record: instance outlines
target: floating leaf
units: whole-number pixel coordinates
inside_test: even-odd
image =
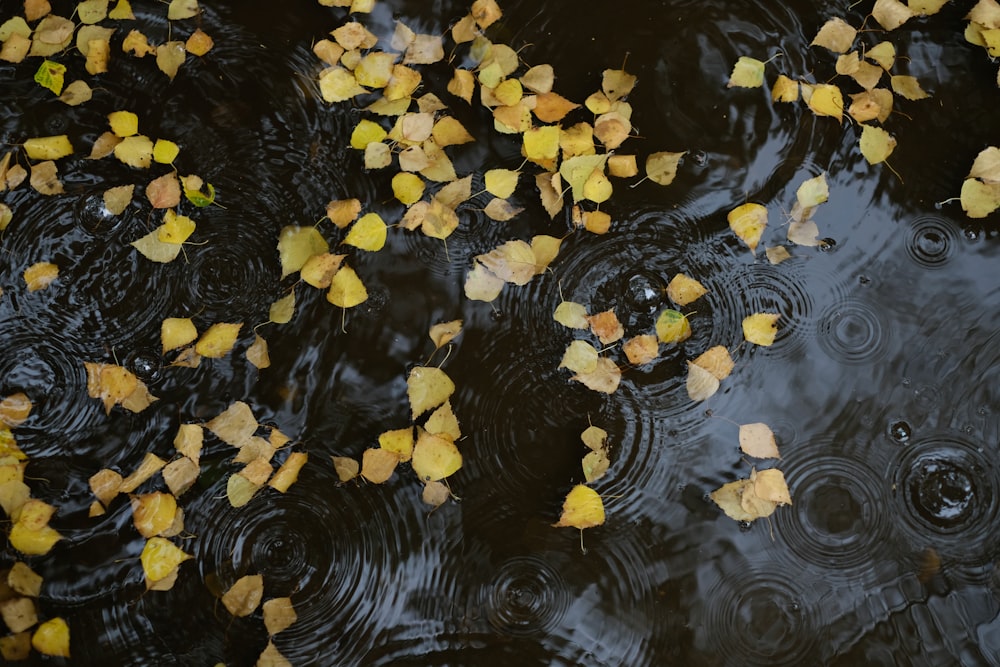
[[[669,344],[677,344],[686,340],[691,336],[691,329],[687,317],[678,311],[671,309],[666,309],[660,313],[657,319],[655,327],[657,336],[661,342]]]
[[[87,389],[90,397],[100,399],[103,403],[107,414],[115,404],[120,405],[133,412],[139,412],[157,399],[149,394],[145,384],[127,369],[117,365],[88,362],[84,362],[87,373]]]
[[[26,139],[23,145],[25,152],[30,159],[37,160],[55,160],[72,154],[73,148],[67,135],[59,135],[57,136],[41,137]]]
[[[686,389],[691,400],[696,401],[701,401],[705,400],[716,393],[720,385],[719,379],[713,374],[699,365],[689,362],[688,365],[688,374],[686,382]]]
[[[811,44],[824,47],[836,53],[845,53],[851,48],[857,34],[857,30],[840,18],[831,18],[823,25]]]
[[[754,203],[746,203],[730,211],[727,217],[730,227],[734,232],[749,248],[754,253],[767,224],[767,210],[764,206]]]
[[[612,309],[587,317],[592,332],[597,336],[603,345],[607,345],[621,339],[624,334],[624,329],[615,313]]]
[[[36,72],[34,76],[34,81],[43,87],[50,90],[56,95],[60,95],[63,89],[66,67],[59,63],[47,60],[43,60]]]
[[[429,335],[435,345],[435,349],[439,349],[455,338],[462,331],[462,320],[455,320],[448,322],[434,325],[430,328]]]
[[[410,372],[407,379],[407,392],[411,407],[411,415],[414,420],[423,413],[440,405],[446,401],[454,391],[455,385],[445,372],[438,368],[422,366],[416,366]]]
[[[648,363],[653,360],[658,356],[659,342],[656,336],[645,334],[643,335],[635,336],[624,343],[623,350],[630,364],[637,366]]]
[[[680,159],[686,154],[686,151],[677,153],[665,152],[658,152],[650,154],[647,159],[645,165],[648,178],[656,183],[663,185],[668,185],[673,182],[676,175]]]
[[[568,345],[558,368],[566,368],[575,373],[580,374],[584,374],[592,372],[597,369],[599,356],[598,351],[588,342],[579,340],[575,340]]]
[[[706,288],[698,281],[682,273],[677,273],[667,286],[667,293],[669,298],[675,303],[681,306],[691,303],[707,293]]]
[[[31,646],[41,654],[56,657],[70,658],[70,629],[65,620],[60,617],[54,617],[44,622],[37,627],[31,638]]]
[[[929,94],[921,88],[918,80],[914,76],[900,75],[891,76],[891,86],[894,92],[903,97],[910,100],[917,100],[929,98]]]
[[[304,466],[308,459],[308,454],[303,452],[292,452],[275,473],[268,483],[270,487],[281,493],[285,493],[291,485],[297,481],[300,470]]]
[[[807,105],[816,115],[833,117],[842,122],[844,105],[841,90],[837,86],[830,84],[818,84],[812,87],[812,91],[807,101]]]
[[[29,292],[34,292],[48,287],[58,276],[59,270],[57,265],[47,262],[38,262],[25,269],[23,276],[27,288]]]
[[[131,497],[131,503],[135,528],[143,537],[150,538],[163,534],[173,523],[178,510],[175,497],[171,494],[159,492],[154,492]]]
[[[570,328],[579,329],[586,329],[590,326],[586,309],[582,304],[566,301],[562,301],[554,311],[553,318],[562,325]]]
[[[777,321],[781,315],[774,313],[755,313],[743,319],[742,326],[745,340],[752,343],[763,346],[769,346],[773,344],[777,333]]]
[[[968,178],[963,181],[960,198],[962,208],[970,218],[983,218],[1000,208],[1000,183],[985,183],[977,179]]]
[[[740,424],[739,431],[740,448],[745,454],[757,458],[780,458],[773,431],[764,423]]]
[[[350,229],[343,243],[354,246],[366,251],[377,251],[384,247],[387,234],[387,226],[377,213],[368,213],[360,218]]]
[[[365,450],[362,456],[361,476],[370,482],[376,484],[384,483],[391,477],[400,460],[399,455],[392,451],[381,448],[371,448]]]
[[[265,601],[262,606],[263,620],[268,634],[272,636],[281,632],[291,626],[297,619],[290,597],[284,597],[282,598],[275,598]]]
[[[595,369],[589,372],[576,374],[570,379],[580,382],[593,391],[609,394],[614,393],[618,388],[621,378],[621,371],[616,364],[612,360],[605,357],[602,357],[597,360],[597,364]]]
[[[207,358],[220,358],[229,353],[234,345],[242,327],[242,323],[215,323],[203,333],[194,348],[196,353]]]
[[[737,87],[754,88],[762,86],[764,78],[764,74],[765,62],[746,56],[740,56],[734,67],[726,87]]]
[[[440,480],[449,476],[461,468],[462,464],[462,456],[451,440],[446,437],[425,432],[421,432],[414,446],[411,462],[414,471],[422,481],[427,482]]]
[[[345,309],[356,306],[366,301],[368,297],[367,290],[354,270],[348,266],[342,266],[333,277],[326,297],[328,301],[334,305]]]
[[[282,278],[299,271],[311,256],[329,252],[329,245],[316,228],[312,227],[286,226],[279,233],[278,249],[282,270]]]
[[[259,575],[246,575],[237,580],[233,585],[221,598],[222,603],[233,616],[244,617],[253,613],[259,605],[263,596],[263,576]]]
[[[871,14],[883,28],[890,31],[897,28],[915,15],[911,9],[898,0],[876,0],[873,8]]]
[[[600,496],[592,489],[580,483],[568,493],[565,499],[559,521],[552,526],[557,527],[573,527],[581,530],[602,525],[605,521],[605,510]]]
[[[870,164],[876,164],[884,161],[891,155],[896,145],[896,139],[880,127],[862,124],[862,134],[860,140],[860,149],[862,154]]]

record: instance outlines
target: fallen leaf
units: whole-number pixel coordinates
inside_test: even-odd
[[[740,56],[733,68],[727,87],[737,87],[754,88],[762,86],[764,78],[764,74],[765,62],[746,56]]]
[[[171,493],[176,497],[181,495],[193,486],[200,472],[200,467],[196,462],[186,456],[182,456],[166,465],[162,471],[163,479]]]
[[[360,466],[357,461],[348,457],[344,457],[332,456],[334,467],[340,481],[343,483],[351,480],[358,476],[360,470]]]
[[[314,255],[328,253],[330,246],[315,227],[286,226],[281,230],[277,247],[282,269],[282,278],[298,271],[303,267],[308,259]],[[331,210],[328,206],[328,215]]]
[[[657,336],[661,342],[669,344],[677,344],[689,338],[692,334],[689,322],[686,316],[678,311],[671,309],[665,309],[658,317],[655,326]]]
[[[773,344],[777,333],[777,321],[781,315],[774,313],[755,313],[743,319],[742,326],[745,340],[752,343],[763,346],[769,346]]]
[[[559,521],[552,526],[557,527],[573,527],[581,530],[602,525],[605,521],[605,510],[600,496],[592,489],[579,483],[566,495]]]
[[[851,48],[857,34],[857,30],[848,24],[842,18],[831,18],[821,28],[819,32],[811,43],[811,45],[821,46],[830,50],[836,53],[845,53]]]
[[[56,657],[70,658],[70,629],[65,620],[60,617],[54,617],[40,624],[32,635],[31,642],[32,647],[41,654]]]
[[[436,508],[446,502],[451,495],[449,488],[440,481],[432,481],[425,484],[421,496],[423,502]]]
[[[25,269],[23,276],[27,288],[29,292],[33,292],[47,288],[58,276],[59,270],[57,265],[47,262],[38,262]]]
[[[842,122],[844,105],[841,90],[837,86],[830,84],[816,84],[812,89],[811,94],[807,100],[807,104],[814,113],[819,116],[828,116],[836,118],[838,122]]]
[[[270,487],[281,493],[285,493],[291,485],[297,481],[300,470],[304,466],[308,459],[308,454],[303,452],[292,452],[275,473],[268,483]]]
[[[57,175],[58,169],[54,161],[48,161],[40,162],[32,165],[29,182],[32,188],[42,195],[50,196],[64,193],[64,188]]]
[[[614,393],[618,388],[621,378],[621,372],[617,365],[610,358],[602,357],[597,360],[597,364],[595,369],[589,372],[576,374],[570,379],[580,382],[593,391],[609,394]]]
[[[610,461],[605,451],[601,450],[599,451],[593,451],[584,456],[581,463],[585,481],[589,483],[602,478],[610,466]]]
[[[297,615],[289,597],[275,598],[265,601],[262,606],[263,620],[269,636],[276,635],[291,626],[297,619]]]
[[[100,399],[104,405],[107,414],[114,405],[120,405],[133,412],[139,412],[157,399],[149,394],[145,384],[140,380],[129,370],[117,365],[89,362],[84,362],[87,373],[87,389],[90,397]]]
[[[448,477],[462,467],[462,456],[452,441],[445,437],[428,433],[424,430],[418,437],[414,446],[411,464],[420,479],[425,482],[435,481]]]
[[[862,124],[862,133],[859,143],[861,152],[868,162],[873,165],[885,161],[892,153],[896,145],[896,139],[883,129],[879,127]]]
[[[658,152],[650,154],[647,159],[645,165],[648,178],[656,183],[663,185],[668,185],[673,182],[676,175],[680,159],[686,154],[686,151],[677,153],[665,152]]]
[[[686,389],[691,400],[696,401],[703,401],[715,394],[718,390],[720,385],[719,379],[713,374],[699,365],[689,362],[688,365],[688,374],[686,382]]]
[[[392,451],[382,448],[371,448],[365,450],[362,456],[361,476],[370,482],[377,484],[383,483],[391,477],[400,459],[399,455]]]
[[[140,557],[148,588],[151,584],[164,579],[183,562],[192,557],[177,547],[167,539],[160,537],[153,537],[147,541]]]
[[[233,585],[221,598],[222,603],[233,616],[244,617],[253,613],[257,608],[263,596],[263,576],[259,575],[246,575],[237,580]]]
[[[873,8],[871,14],[882,27],[889,31],[896,29],[915,15],[911,9],[898,0],[876,0]]]
[[[590,326],[586,309],[583,305],[575,302],[563,301],[557,306],[553,314],[554,320],[566,327],[577,329],[586,329]]]
[[[27,564],[20,562],[16,562],[11,567],[7,574],[7,585],[16,592],[29,597],[36,598],[40,595],[43,578],[32,570]]]
[[[730,211],[727,217],[730,227],[737,236],[747,245],[751,252],[755,252],[767,224],[767,210],[764,206],[754,203],[746,203]]]
[[[637,366],[643,365],[652,361],[658,356],[659,343],[657,337],[649,334],[634,336],[623,344],[623,350],[630,364]]]
[[[118,491],[122,493],[130,493],[143,483],[149,479],[165,466],[167,462],[150,452],[146,452],[138,468],[121,481]]]
[[[597,370],[599,356],[598,352],[589,342],[578,340],[574,340],[567,347],[558,368],[566,368],[577,374],[586,374]]]
[[[455,388],[454,384],[445,372],[438,368],[422,366],[416,366],[410,372],[407,379],[407,393],[411,407],[411,416],[414,420],[423,413],[444,403],[452,394]]]
[[[902,75],[895,75],[891,77],[891,86],[894,92],[903,97],[910,100],[917,100],[929,98],[930,96],[927,92],[923,90],[916,78],[912,76]]]
[[[134,525],[142,537],[150,538],[160,535],[173,524],[178,509],[175,498],[172,494],[157,492],[132,496],[131,501]]]
[[[331,279],[329,290],[326,296],[327,300],[334,305],[345,309],[356,306],[366,301],[368,297],[367,290],[354,270],[348,266],[342,266]]]
[[[613,309],[612,309],[587,317],[592,333],[593,332],[604,346],[622,339],[624,334],[624,330]]]
[[[182,347],[194,341],[198,336],[195,326],[190,318],[165,318],[161,325],[161,335],[162,351],[165,352]]]
[[[206,423],[205,427],[221,440],[234,447],[241,447],[248,442],[257,430],[259,425],[249,405],[242,401],[235,401],[224,411]]]
[[[764,422],[739,425],[739,436],[740,448],[745,454],[757,458],[781,458],[777,448],[773,431]]]
[[[214,323],[203,333],[194,347],[195,352],[203,357],[210,358],[220,358],[229,353],[234,345],[242,327],[242,323]]]
[[[667,293],[669,298],[678,305],[683,306],[691,303],[707,293],[707,289],[697,280],[682,273],[677,273],[671,280],[667,287]]]

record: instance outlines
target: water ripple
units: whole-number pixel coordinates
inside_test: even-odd
[[[925,269],[937,269],[946,265],[954,253],[959,241],[959,231],[951,220],[937,216],[928,215],[917,218],[908,224],[905,235],[904,247],[907,255],[918,267]]]

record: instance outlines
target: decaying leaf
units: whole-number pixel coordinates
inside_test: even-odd
[[[773,431],[765,424],[761,423],[741,424],[739,430],[740,449],[746,454],[756,458],[780,458]]]
[[[233,616],[242,617],[252,614],[258,608],[263,596],[263,576],[259,575],[246,575],[237,580],[229,590],[221,597],[222,603]]]
[[[686,382],[686,389],[691,400],[696,401],[703,401],[715,394],[718,390],[720,385],[719,379],[709,371],[696,364],[688,362],[688,374]]]
[[[139,412],[158,399],[150,394],[144,383],[129,370],[117,365],[91,362],[84,362],[87,373],[87,387],[90,397],[100,399],[104,405],[107,414],[111,409],[114,405],[120,405],[133,412]]]

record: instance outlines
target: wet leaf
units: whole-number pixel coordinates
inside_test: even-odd
[[[682,273],[677,273],[667,286],[667,293],[669,298],[675,303],[681,306],[691,303],[707,293],[706,288],[698,281]]]
[[[291,626],[297,619],[297,615],[289,597],[275,598],[265,601],[262,606],[263,620],[267,631],[270,636],[276,635]]]
[[[167,463],[151,452],[147,452],[140,464],[132,473],[122,480],[117,490],[122,493],[130,493],[133,491],[163,468]]]
[[[590,327],[586,307],[576,302],[562,301],[554,311],[553,318],[562,325],[570,328],[579,329],[586,329]]]
[[[781,505],[792,505],[792,500],[783,473],[777,469],[768,469],[751,473],[755,495],[760,498]]]
[[[259,605],[263,596],[263,576],[259,575],[246,575],[237,580],[233,585],[221,598],[222,603],[233,616],[244,617],[253,613]]]
[[[500,245],[492,251],[476,258],[487,270],[501,280],[517,285],[525,285],[536,275],[535,268],[535,257],[530,245],[523,240],[513,240]]]
[[[66,67],[59,63],[47,60],[43,60],[36,72],[34,76],[34,81],[43,87],[50,90],[56,95],[60,95],[63,89]]]
[[[781,315],[774,313],[755,313],[743,319],[742,326],[745,340],[752,343],[763,346],[769,346],[773,344],[777,333],[777,322]]]
[[[54,507],[40,500],[34,499],[29,499],[24,502],[12,527],[9,534],[10,545],[25,555],[43,555],[49,552],[56,542],[63,537],[47,524],[55,511]]]
[[[72,154],[73,148],[67,135],[57,135],[59,136],[38,137],[25,140],[23,147],[28,157],[33,160],[55,160]]]
[[[472,5],[470,14],[480,29],[484,30],[502,17],[502,12],[495,0],[475,0]]]
[[[41,654],[56,657],[70,658],[70,629],[65,620],[60,617],[55,617],[40,624],[32,635],[31,642],[32,647]]]
[[[156,62],[159,69],[168,76],[170,80],[174,79],[180,67],[186,58],[186,53],[184,42],[180,41],[169,41],[156,47]]]
[[[688,318],[678,311],[671,309],[666,309],[660,313],[657,319],[655,327],[657,336],[661,342],[669,344],[677,344],[686,340],[691,336],[691,330]]]
[[[64,188],[57,175],[58,169],[55,162],[51,160],[37,163],[31,166],[31,171],[29,183],[33,189],[43,195],[50,196],[64,193]]]
[[[824,173],[803,182],[798,188],[796,192],[797,203],[805,210],[812,208],[827,201],[829,194],[828,186]]]
[[[206,55],[214,46],[214,40],[199,28],[189,36],[184,46],[187,52],[198,57]]]
[[[160,535],[172,525],[178,510],[175,497],[170,494],[159,492],[154,492],[131,497],[131,503],[135,528],[144,537],[149,538]]]
[[[7,584],[15,591],[23,595],[30,597],[37,597],[40,595],[43,578],[32,570],[29,566],[21,562],[16,562],[11,567],[7,575]]]
[[[637,366],[643,365],[652,361],[658,356],[659,343],[657,337],[649,334],[634,336],[623,344],[623,350],[630,364]]]
[[[140,558],[147,583],[147,588],[151,583],[164,579],[183,562],[192,557],[177,547],[168,540],[161,537],[153,537],[146,542]]]
[[[145,384],[131,372],[123,367],[111,364],[84,362],[87,373],[87,389],[90,397],[100,399],[104,405],[107,414],[111,409],[114,405],[120,405],[133,412],[139,412],[158,398],[149,394]]]
[[[663,185],[670,185],[676,176],[679,161],[686,153],[686,151],[678,153],[664,152],[656,152],[648,156],[645,166],[648,178],[656,183]]]
[[[713,374],[699,365],[691,362],[688,362],[688,374],[686,382],[686,389],[691,400],[696,401],[701,401],[705,400],[716,393],[720,385],[719,379]]]
[[[134,168],[148,168],[152,162],[153,154],[153,143],[148,137],[140,135],[126,137],[114,145],[113,152],[116,158],[123,163]]]
[[[367,290],[354,270],[348,266],[342,266],[333,277],[326,297],[328,301],[334,305],[345,309],[356,306],[366,301],[368,297]]]
[[[585,374],[595,371],[597,368],[599,356],[598,352],[589,342],[578,340],[574,340],[567,347],[558,368],[566,368],[575,373],[580,374]]]
[[[581,484],[574,487],[567,495],[565,499],[559,521],[552,526],[557,527],[573,527],[581,530],[602,525],[605,521],[605,510],[600,496],[593,489]]]
[[[249,441],[256,431],[259,425],[249,405],[242,401],[235,401],[227,409],[205,424],[206,428],[222,441],[234,447],[241,447]]]
[[[316,228],[312,227],[286,226],[280,232],[278,244],[278,250],[282,268],[282,278],[300,270],[308,259],[314,255],[329,252],[329,245]]]
[[[384,483],[391,477],[400,459],[399,455],[392,451],[381,448],[371,448],[365,450],[362,455],[361,476],[370,482],[376,484]]]
[[[18,633],[27,630],[37,624],[38,620],[34,601],[25,597],[16,597],[0,602],[0,616],[11,633]]]
[[[162,351],[165,352],[182,347],[194,341],[197,337],[197,332],[195,326],[190,318],[165,318],[161,325],[161,333]]]
[[[464,288],[464,293],[468,299],[490,302],[497,298],[506,282],[498,277],[477,261],[467,276]]]
[[[414,446],[411,464],[420,479],[425,482],[435,481],[448,477],[461,468],[462,464],[462,456],[451,440],[446,437],[425,432],[421,432]]]
[[[929,94],[921,88],[918,80],[914,76],[900,75],[895,75],[891,77],[891,87],[895,93],[909,100],[917,100],[929,98]]]
[[[57,265],[47,262],[38,262],[25,269],[23,276],[27,288],[29,292],[33,292],[47,288],[58,276],[59,270]]]
[[[436,324],[431,327],[429,331],[429,336],[435,345],[435,349],[439,349],[455,338],[462,331],[462,320],[452,320],[454,321]]]
[[[589,372],[576,374],[570,379],[580,382],[593,391],[609,394],[614,393],[618,388],[621,378],[621,372],[617,365],[610,359],[602,357],[597,360],[597,365],[595,369]]]
[[[602,449],[601,451],[593,451],[584,456],[581,462],[585,481],[589,483],[597,480],[604,476],[610,466],[610,460]]]
[[[898,0],[876,0],[873,8],[871,14],[883,28],[890,31],[897,28],[915,15],[911,9]]]
[[[164,481],[172,494],[176,497],[181,495],[193,486],[200,472],[199,464],[185,456],[172,461],[163,468],[162,473]]]
[[[831,84],[818,84],[813,86],[811,94],[807,100],[807,104],[814,113],[819,116],[828,116],[836,118],[838,122],[842,122],[844,105],[842,94],[840,88]]]
[[[210,358],[221,358],[230,352],[235,343],[243,324],[239,323],[217,323],[210,326],[200,337],[194,348],[196,353],[203,357]]]
[[[347,255],[335,255],[328,253],[321,253],[310,257],[301,268],[300,275],[303,281],[316,288],[329,289],[333,277],[340,268]]]
[[[850,50],[857,34],[857,30],[840,18],[831,18],[823,25],[811,44],[812,45],[824,47],[834,52],[843,54]]]
[[[896,145],[896,139],[889,135],[886,131],[879,127],[862,124],[862,134],[860,138],[860,149],[862,154],[870,164],[877,164],[886,160],[893,151]]]
[[[739,425],[739,436],[740,448],[745,454],[757,458],[781,458],[778,451],[773,431],[764,422]]]
[[[360,467],[357,461],[348,457],[342,457],[334,456],[332,457],[335,470],[341,482],[347,482],[359,475]]]
[[[734,67],[726,87],[737,87],[754,88],[762,86],[764,78],[764,74],[765,62],[746,56],[740,56]]]
[[[613,309],[592,315],[587,318],[592,332],[595,334],[603,345],[607,345],[621,339],[624,334],[624,330]]]
[[[275,473],[268,483],[270,487],[281,493],[285,493],[291,485],[297,481],[300,470],[304,466],[308,459],[308,455],[303,452],[292,452]]]
[[[377,213],[368,213],[360,218],[351,228],[345,238],[343,243],[368,251],[377,251],[384,247],[387,234],[387,226]]]
[[[967,178],[974,178],[982,180],[984,183],[993,184],[1000,183],[1000,148],[991,146],[986,148],[977,155],[968,175]]]
[[[727,217],[730,227],[739,238],[747,245],[751,252],[755,252],[767,224],[767,210],[764,206],[754,203],[746,203],[730,211]]]
[[[977,179],[968,178],[963,181],[960,198],[962,208],[970,218],[983,218],[1000,208],[1000,183],[985,183]]]
[[[875,62],[886,71],[890,70],[894,63],[896,52],[894,45],[890,42],[884,41],[868,49],[865,53],[865,57]]]
[[[423,502],[436,508],[446,502],[451,495],[449,488],[441,482],[437,481],[425,483],[421,498]]]
[[[442,404],[451,396],[455,389],[454,384],[445,372],[438,368],[423,366],[416,366],[410,372],[407,379],[407,393],[411,407],[411,417],[415,419],[425,412]]]

